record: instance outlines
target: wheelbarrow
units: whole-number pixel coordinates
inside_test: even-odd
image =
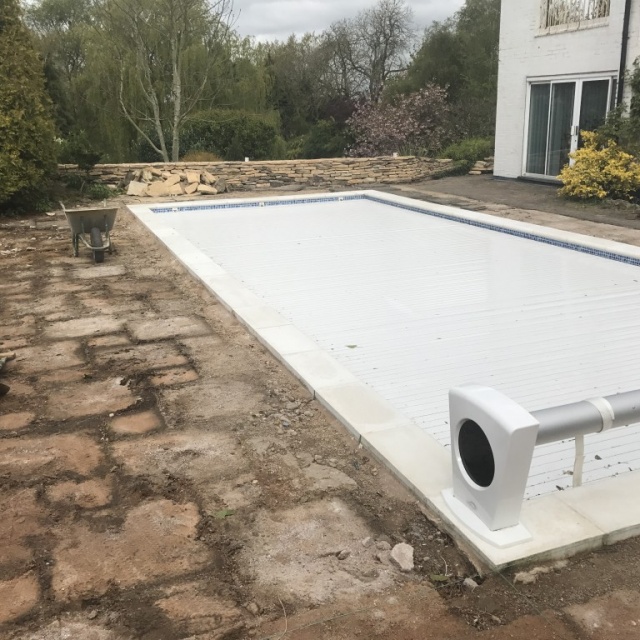
[[[104,252],[113,253],[113,244],[110,237],[110,232],[114,225],[118,209],[117,207],[109,208],[105,206],[93,208],[66,209],[63,203],[60,203],[71,229],[74,257],[78,257],[80,242],[93,252],[94,263],[102,263],[104,259]]]

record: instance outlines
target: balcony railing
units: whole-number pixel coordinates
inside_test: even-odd
[[[542,17],[541,24],[542,28],[547,28],[561,25],[570,24],[606,17],[610,15],[610,6],[611,0],[542,0]]]

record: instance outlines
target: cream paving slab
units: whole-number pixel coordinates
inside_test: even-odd
[[[48,339],[57,339],[80,338],[90,336],[98,336],[113,333],[117,333],[123,329],[125,321],[111,316],[102,315],[100,316],[92,316],[50,323],[45,327],[44,334]]]
[[[124,265],[93,265],[89,264],[84,267],[77,267],[71,271],[73,277],[80,279],[86,280],[102,278],[113,278],[125,275],[126,273],[126,269]]]
[[[451,486],[451,465],[449,453],[438,443],[421,429],[414,424],[401,424],[397,426],[382,430],[374,430],[362,435],[362,444],[370,450],[391,469],[398,479],[432,507],[439,498],[442,491]]]
[[[180,258],[188,269],[194,272],[203,269],[207,270],[209,276],[219,276],[226,275],[226,273],[222,268],[217,265],[208,257],[198,250],[196,249],[185,256]]]
[[[340,385],[357,383],[358,379],[327,353],[319,349],[311,351],[292,354],[283,357],[283,361],[292,372],[314,390],[320,390],[327,387],[336,387]]]
[[[288,320],[270,306],[262,304],[247,306],[242,306],[233,309],[233,314],[245,324],[255,330],[259,330],[273,327],[284,326],[290,324]]]
[[[609,544],[640,534],[640,472],[632,472],[610,479],[606,479],[567,491],[558,494],[558,499],[564,503],[600,528],[607,536],[606,544]]]
[[[206,335],[210,333],[210,328],[199,316],[174,316],[167,318],[160,318],[128,322],[126,326],[135,340],[142,342],[153,342],[178,337],[196,337]]]
[[[570,508],[555,495],[548,495],[536,499],[524,501],[520,521],[532,536],[531,540],[515,546],[506,548],[497,548],[479,537],[453,517],[442,496],[435,497],[433,504],[441,517],[451,526],[455,527],[456,532],[491,569],[499,570],[524,562],[539,562],[567,557],[582,552],[599,548],[605,543],[605,533],[589,520]]]
[[[378,394],[357,379],[352,382],[346,382],[333,386],[321,386],[315,388],[315,397],[352,432],[358,437],[378,431],[384,431],[396,427],[414,424],[408,418],[396,410]]]
[[[220,274],[218,275],[200,276],[205,285],[220,301],[225,306],[232,311],[238,307],[259,306],[264,302],[259,298],[238,280],[227,274]]]
[[[197,258],[199,250],[187,239],[179,235],[172,235],[163,237],[159,237],[162,241],[177,258],[178,256],[182,263],[184,257],[185,262],[189,261],[195,257]]]
[[[264,328],[255,333],[265,345],[276,354],[280,356],[285,356],[298,353],[312,351],[317,351],[318,345],[290,323],[288,325]]]

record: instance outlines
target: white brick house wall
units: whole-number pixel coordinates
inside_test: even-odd
[[[523,176],[523,162],[528,126],[526,114],[529,81],[592,74],[617,76],[619,70],[625,0],[611,0],[610,16],[583,22],[579,27],[573,25],[541,29],[541,0],[502,0],[495,162],[494,172],[496,176],[513,178]],[[640,0],[633,0],[628,55],[629,67],[640,54]]]

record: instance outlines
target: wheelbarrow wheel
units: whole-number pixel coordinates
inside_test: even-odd
[[[73,253],[74,257],[78,257],[79,255],[79,239],[77,234],[73,234],[72,240],[73,246]]]
[[[100,229],[97,227],[93,227],[90,232],[90,243],[92,247],[102,247],[102,237]],[[104,250],[94,250],[93,253],[95,263],[102,263],[104,260]]]

